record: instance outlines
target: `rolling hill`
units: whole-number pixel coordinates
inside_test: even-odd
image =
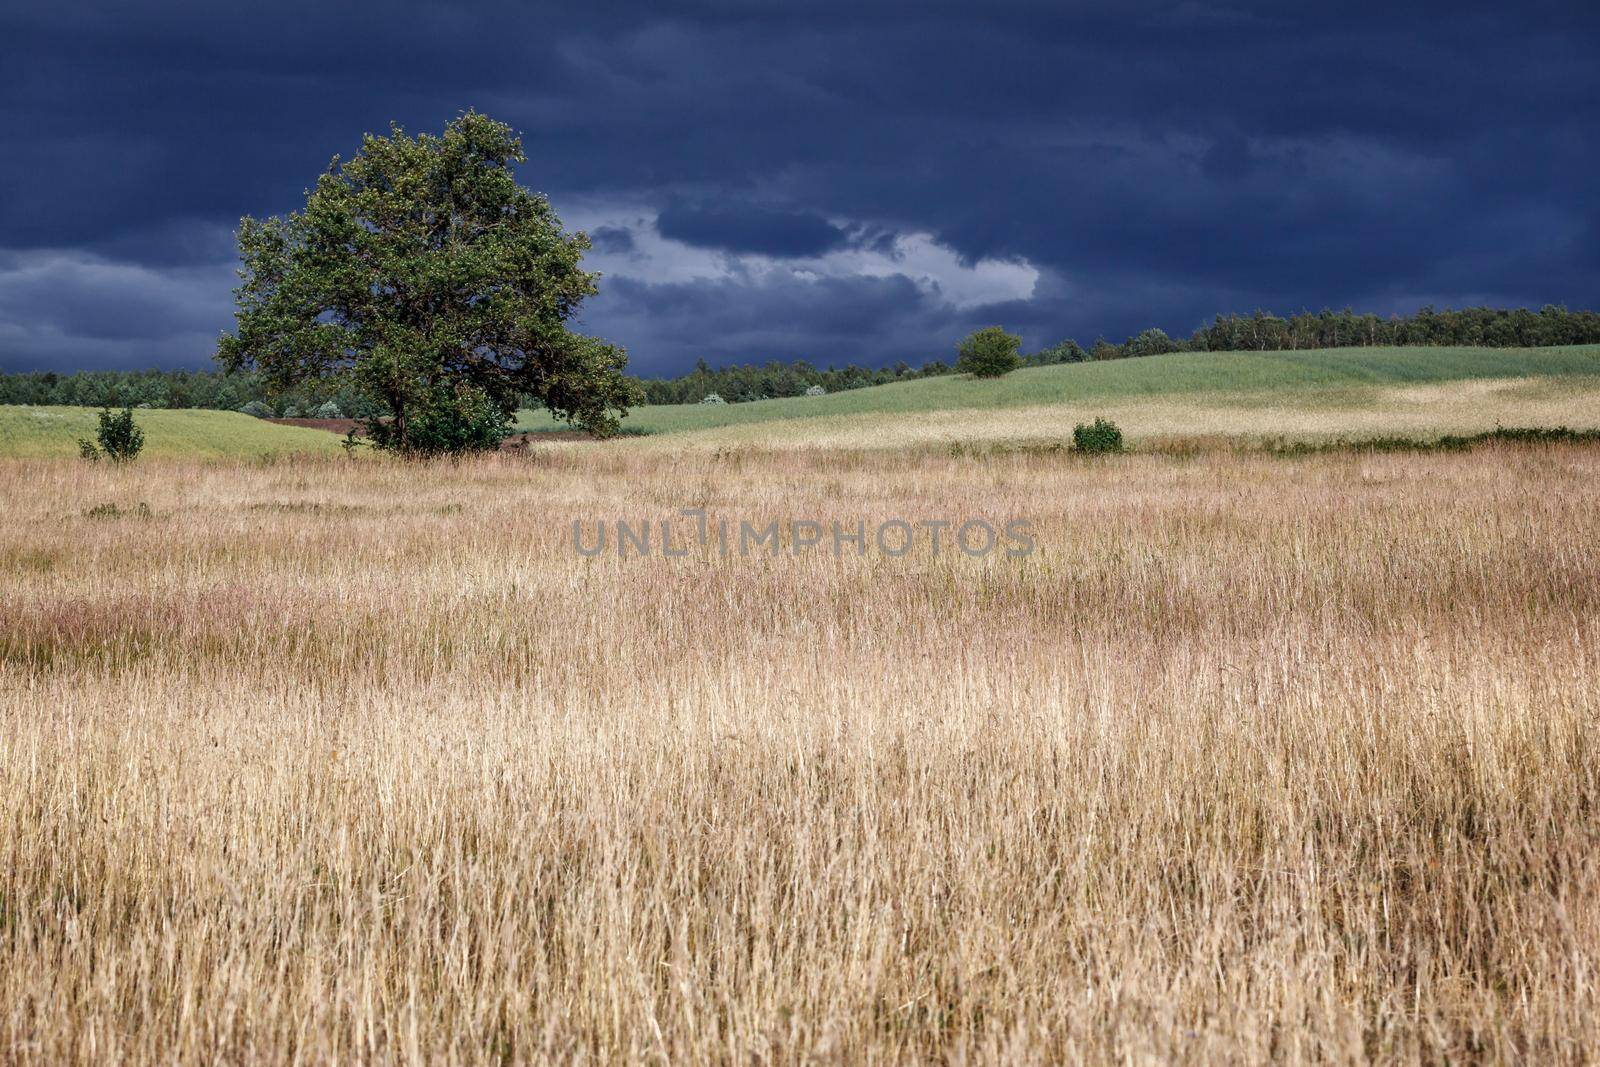
[[[1600,427],[1600,345],[1542,349],[1386,348],[1240,353],[1193,353],[1025,369],[991,382],[956,376],[920,379],[825,395],[720,405],[645,406],[634,410],[624,424],[634,443],[649,448],[787,447],[890,448],[936,443],[1036,442],[1066,440],[1074,424],[1102,414],[1119,422],[1134,443],[1174,438],[1303,439],[1390,434],[1471,433],[1502,425]],[[233,458],[292,453],[337,453],[341,439],[323,430],[277,425],[228,411],[143,410],[137,416],[146,433],[146,455]],[[77,439],[94,436],[95,411],[85,407],[0,407],[0,457],[69,457],[77,454]],[[522,411],[518,428],[538,433],[565,428],[543,411]]]
[[[181,410],[139,410],[135,419],[146,435],[143,455],[154,457],[251,458],[267,454],[311,453],[326,454],[340,452],[340,437],[324,431],[276,425],[236,412],[185,409]],[[96,409],[80,407],[0,406],[0,457],[44,458],[77,456],[79,438],[94,439],[97,424]]]
[[[1386,348],[1239,353],[1184,353],[1135,359],[1023,369],[999,380],[980,381],[960,376],[921,379],[814,397],[773,399],[739,404],[640,407],[624,423],[628,431],[650,435],[671,435],[672,446],[749,443],[893,446],[927,440],[1051,440],[1070,434],[1073,423],[1103,414],[1122,422],[1135,439],[1169,436],[1289,437],[1408,432],[1468,432],[1505,425],[1600,425],[1600,345],[1542,349]],[[559,427],[543,411],[524,411],[519,425],[532,431]]]

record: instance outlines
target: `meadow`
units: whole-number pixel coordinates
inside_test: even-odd
[[[1197,440],[1247,448],[1278,441],[1483,432],[1499,425],[1600,428],[1600,345],[1541,349],[1387,348],[1273,352],[1195,353],[1026,369],[991,382],[951,375],[808,397],[722,405],[642,406],[627,415],[623,433],[646,438],[648,447],[676,452],[733,448],[901,449],[943,445],[1045,444],[1070,440],[1073,425],[1103,416],[1120,423],[1135,446],[1159,448]],[[293,454],[340,455],[340,438],[324,431],[274,424],[232,412],[189,410],[140,410],[148,456],[252,459]],[[0,457],[75,457],[78,438],[93,438],[96,412],[89,408],[0,406]],[[543,410],[518,413],[517,428],[534,433],[569,429]]]
[[[0,460],[0,1060],[13,1063],[578,1062],[1581,1062],[1600,1046],[1600,558],[1600,449],[1495,446],[1468,453],[1081,456],[789,447],[671,453],[625,440],[435,465],[313,457],[249,463],[153,457],[123,469],[59,460]],[[736,520],[1030,519],[1038,550],[1025,557],[867,551],[581,557],[571,546],[573,521],[672,519],[686,506]]]
[[[188,458],[237,458],[300,453],[330,455],[341,454],[340,438],[323,431],[276,425],[241,413],[192,409],[184,410],[138,410],[134,417],[145,435],[144,454],[149,457]],[[77,456],[79,439],[96,440],[97,410],[83,407],[33,406],[0,406],[0,457],[35,458]]]
[[[1139,439],[1212,435],[1239,439],[1372,433],[1477,432],[1497,424],[1600,426],[1600,345],[1536,349],[1432,348],[1362,348],[1261,352],[1191,353],[1024,369],[993,381],[950,375],[828,394],[721,405],[676,405],[635,408],[624,425],[633,433],[672,436],[672,449],[729,445],[849,447],[852,443],[894,446],[957,439],[1032,440],[1070,436],[1072,424],[1103,414],[1113,417]],[[518,425],[530,430],[557,428],[546,412],[524,411]]]

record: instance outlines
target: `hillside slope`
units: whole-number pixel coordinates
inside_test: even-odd
[[[808,398],[787,398],[740,404],[641,407],[624,424],[634,433],[670,434],[672,446],[746,443],[893,446],[919,441],[1053,439],[1070,434],[1072,423],[1101,414],[1119,419],[1136,439],[1166,436],[1333,436],[1344,434],[1474,431],[1504,425],[1596,425],[1600,411],[1600,345],[1542,349],[1394,348],[1248,353],[1194,353],[1020,370],[996,382],[956,376],[923,379]],[[524,411],[520,425],[532,429],[555,428],[547,413]]]
[[[1504,425],[1600,427],[1600,345],[1539,349],[1403,348],[1251,353],[1195,353],[1021,370],[995,382],[955,376],[915,380],[816,397],[778,399],[742,404],[641,407],[629,415],[625,429],[651,436],[650,447],[688,448],[733,446],[903,447],[915,444],[1056,441],[1069,437],[1074,424],[1102,414],[1119,422],[1134,442],[1176,437],[1289,438],[1474,432]],[[232,412],[145,410],[138,412],[149,456],[250,458],[266,454],[338,452],[341,439],[323,430],[277,425]],[[90,408],[0,406],[0,457],[75,457],[78,438],[93,438],[96,412]],[[518,425],[529,430],[562,429],[545,411],[523,411]]]
[[[196,410],[137,410],[135,419],[145,434],[144,455],[225,458],[251,458],[267,454],[306,453],[338,453],[341,439],[324,431],[275,425],[235,412]],[[79,438],[94,439],[98,423],[95,409],[79,407],[34,407],[0,406],[0,457],[41,458],[77,456]]]

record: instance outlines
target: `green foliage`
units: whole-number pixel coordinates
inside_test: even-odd
[[[1179,346],[1163,331],[1158,328],[1150,328],[1127,341],[1124,347],[1126,354],[1131,357],[1138,357],[1168,354],[1179,350]]]
[[[235,333],[221,338],[217,359],[227,370],[257,370],[270,388],[289,389],[311,381],[340,381],[379,405],[388,417],[374,444],[409,453],[480,442],[491,424],[479,408],[490,404],[507,423],[525,397],[594,434],[609,434],[638,395],[620,348],[568,332],[565,323],[596,289],[596,278],[578,265],[590,243],[582,233],[565,233],[546,199],[517,185],[511,167],[526,160],[520,141],[506,125],[470,111],[454,120],[440,136],[368,135],[354,158],[334,161],[309,193],[305,209],[282,218],[242,219],[238,239],[243,266]]]
[[[125,408],[118,413],[105,408],[98,413],[97,448],[86,439],[78,440],[80,457],[96,462],[102,455],[116,463],[130,462],[140,453],[144,444],[144,433],[135,423],[132,408]]]
[[[1600,343],[1600,315],[1592,311],[1570,311],[1562,306],[1546,305],[1538,311],[1481,307],[1439,311],[1425,305],[1413,315],[1382,318],[1372,314],[1357,314],[1352,310],[1307,312],[1283,318],[1258,309],[1250,315],[1217,315],[1213,324],[1196,331],[1189,343],[1190,349],[1213,351],[1275,351],[1330,348],[1412,346],[1542,347]]]
[[[803,394],[808,397],[814,397],[826,395],[827,391],[821,384],[809,386]]]
[[[408,426],[402,431],[396,420],[369,419],[365,426],[370,443],[381,450],[424,456],[455,455],[496,450],[511,428],[513,420],[487,393],[469,386],[458,386],[453,389],[440,389],[422,398],[413,407]]]
[[[1096,339],[1089,353],[1090,359],[1094,361],[1103,361],[1123,358],[1125,353],[1119,346],[1112,345],[1105,338],[1101,337]]]
[[[999,378],[1021,366],[1019,351],[1022,338],[1005,332],[1000,326],[991,326],[976,331],[964,339],[958,347],[959,356],[956,366],[957,372],[969,374],[979,378]]]
[[[331,400],[324,403],[315,409],[314,416],[320,419],[339,419],[344,417],[341,408],[333,401]]]
[[[275,417],[272,408],[262,401],[253,400],[240,407],[239,411],[244,414],[263,419]]]
[[[705,396],[700,402],[703,405],[721,405],[726,404],[726,400],[718,394],[714,392]]]
[[[1023,365],[1031,367],[1083,362],[1088,360],[1089,355],[1075,340],[1065,339],[1052,346],[1022,358]]]
[[[1093,454],[1117,453],[1124,450],[1123,434],[1118,426],[1109,420],[1097,417],[1092,424],[1077,424],[1073,432],[1074,448],[1079,452]]]

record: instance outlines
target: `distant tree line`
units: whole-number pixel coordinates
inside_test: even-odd
[[[1158,328],[1146,329],[1116,345],[1101,337],[1086,348],[1070,338],[1020,358],[1024,367],[1149,356],[1188,351],[1262,351],[1358,347],[1443,346],[1497,347],[1537,347],[1600,343],[1600,313],[1547,306],[1540,310],[1480,308],[1440,311],[1426,306],[1412,316],[1359,315],[1352,310],[1309,312],[1283,317],[1259,310],[1249,315],[1220,315],[1185,339],[1173,338]],[[914,369],[903,361],[879,370],[855,365],[820,369],[805,361],[741,365],[712,369],[701,359],[690,374],[670,379],[646,379],[642,383],[648,404],[697,403],[713,393],[730,402],[805,395],[809,388],[819,386],[829,392],[955,373],[958,369],[937,358]]]
[[[902,361],[885,368],[871,368],[850,364],[843,368],[819,368],[804,360],[789,362],[771,361],[762,365],[736,365],[713,369],[701,358],[692,371],[679,377],[643,379],[642,383],[647,405],[698,403],[712,393],[731,403],[782,397],[798,397],[817,387],[828,393],[919,378],[950,374],[954,369],[942,360],[934,360],[917,369]]]
[[[1218,315],[1211,324],[1200,327],[1186,340],[1173,338],[1158,328],[1147,329],[1116,345],[1100,337],[1087,350],[1071,338],[1022,358],[1025,366],[1138,357],[1188,351],[1271,351],[1357,347],[1449,346],[1504,348],[1557,346],[1600,343],[1600,313],[1548,305],[1540,310],[1480,308],[1440,311],[1427,306],[1410,316],[1381,317],[1372,313],[1358,314],[1352,310],[1309,312],[1283,317],[1259,310],[1249,315]]]
[[[174,409],[244,410],[273,417],[315,417],[331,405],[342,417],[363,418],[384,414],[352,389],[309,386],[274,393],[257,373],[196,370],[145,370],[141,371],[86,371],[63,375],[52,371],[0,375],[0,404],[53,405]]]
[[[1249,316],[1218,316],[1212,325],[1196,330],[1188,346],[1191,350],[1226,351],[1385,346],[1537,347],[1600,343],[1600,313],[1549,305],[1540,310],[1480,308],[1438,311],[1426,306],[1412,316],[1383,318],[1372,314],[1358,315],[1351,310],[1304,312],[1284,319],[1259,311]]]
[[[1197,351],[1265,351],[1357,347],[1439,346],[1536,347],[1600,343],[1600,313],[1547,306],[1539,310],[1475,308],[1437,310],[1427,306],[1410,316],[1382,317],[1350,310],[1309,312],[1283,317],[1258,310],[1250,315],[1220,315],[1185,339],[1173,338],[1158,328],[1147,329],[1115,345],[1102,337],[1086,348],[1071,338],[1022,357],[1024,367]],[[251,413],[290,417],[328,415],[333,409],[346,418],[369,418],[386,414],[356,391],[312,383],[287,391],[273,391],[259,375],[247,372],[149,370],[134,372],[93,371],[62,375],[52,372],[0,375],[0,404],[63,405],[95,407],[251,409]],[[696,404],[713,393],[733,403],[769,398],[802,396],[817,389],[832,392],[954,373],[955,367],[938,358],[915,368],[901,361],[883,369],[852,365],[820,368],[804,360],[712,368],[702,358],[687,375],[640,381],[647,404]]]

